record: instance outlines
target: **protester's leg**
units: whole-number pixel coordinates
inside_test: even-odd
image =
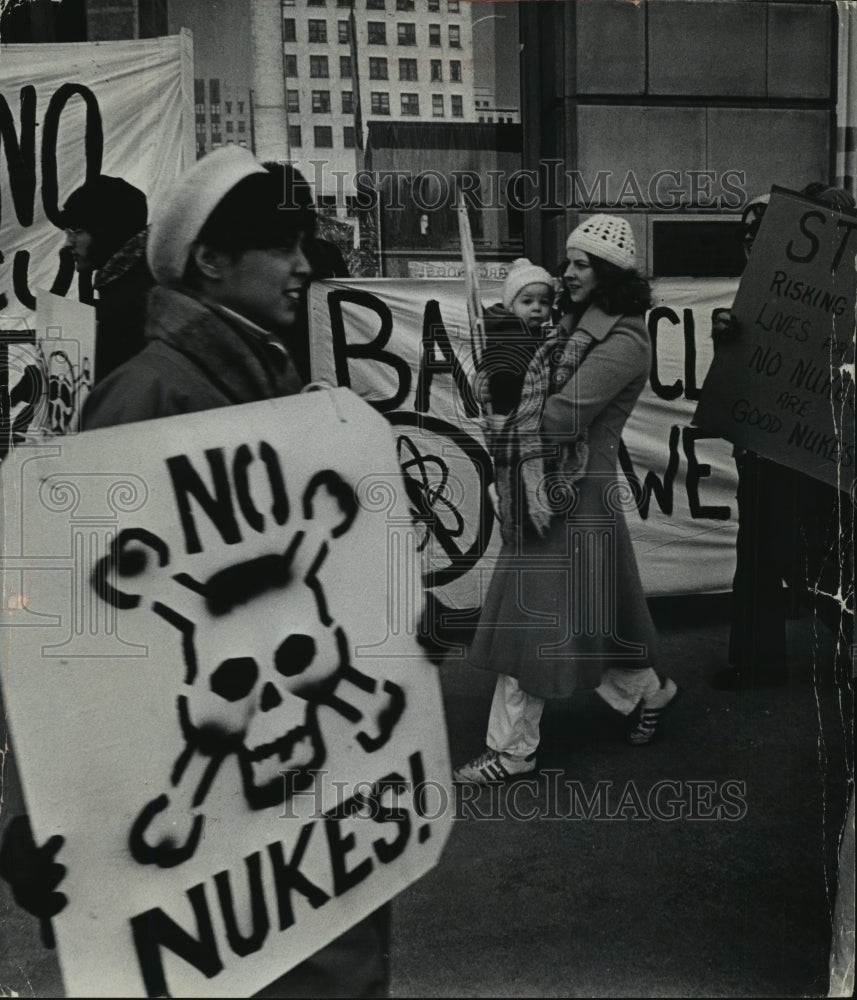
[[[488,750],[454,771],[455,780],[483,785],[533,771],[535,767],[534,757],[539,741],[539,726],[545,700],[529,694],[521,689],[515,678],[500,674],[498,678],[492,703],[486,740]]]
[[[732,670],[720,672],[714,679],[715,686],[725,688],[780,678],[784,679],[785,658],[786,599],[783,587],[781,515],[776,513],[784,501],[767,472],[766,463],[754,454],[746,454],[737,460],[739,474],[738,493],[738,533],[736,541],[736,568],[733,581],[729,657]]]
[[[540,735],[539,727],[544,705],[544,699],[529,694],[521,689],[516,678],[501,674],[497,680],[490,712],[486,743],[491,748],[513,759],[523,759],[534,753],[538,746]]]
[[[383,998],[389,996],[390,964],[390,904],[378,909],[299,965],[253,996],[268,998],[307,998]]]
[[[651,668],[633,670],[628,668],[608,667],[602,673],[602,683],[594,690],[610,707],[627,716],[645,699],[656,698],[661,688],[661,680],[656,672]]]

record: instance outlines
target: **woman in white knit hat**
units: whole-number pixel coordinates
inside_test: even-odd
[[[623,511],[634,501],[616,475],[621,431],[648,377],[652,350],[643,315],[652,302],[648,282],[637,273],[634,239],[626,219],[596,214],[577,227],[567,239],[562,301],[566,310],[556,335],[538,350],[527,372],[520,404],[510,417],[494,418],[492,445],[499,492],[504,545],[488,591],[469,659],[474,665],[499,673],[490,713],[485,752],[455,771],[456,780],[483,784],[533,772],[544,700],[592,688],[613,708],[629,717],[628,742],[642,746],[655,736],[663,712],[678,694],[675,683],[653,671],[658,639],[647,607]]]

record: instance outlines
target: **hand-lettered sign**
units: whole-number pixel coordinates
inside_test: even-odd
[[[352,393],[339,390],[79,434],[75,439],[16,449],[2,471],[4,503],[21,514],[4,520],[3,692],[36,840],[62,833],[67,907],[54,921],[67,993],[88,996],[247,996],[266,985],[410,883],[436,862],[450,826],[449,769],[438,680],[415,639],[420,607],[420,562],[390,426]]]
[[[760,226],[733,308],[740,334],[719,348],[705,385],[695,419],[698,424],[760,454],[844,490],[850,490],[855,476],[855,413],[854,409],[855,309],[857,305],[857,216],[848,215],[776,187]]]
[[[475,373],[463,280],[363,279],[313,283],[310,292],[313,377],[350,388],[380,411],[393,424],[414,513],[422,531],[427,560],[426,583],[453,609],[481,606],[499,541],[487,486],[492,474],[472,389]],[[689,426],[712,355],[710,335],[713,311],[731,305],[736,285],[732,279],[669,279],[655,283],[654,306],[646,318],[655,351],[650,378],[625,427],[617,458],[628,489],[627,520],[646,592],[651,595],[728,591],[734,573],[737,477],[730,443]],[[480,283],[485,306],[501,300],[501,285],[494,280]]]

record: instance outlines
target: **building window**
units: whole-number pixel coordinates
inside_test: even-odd
[[[449,25],[449,43],[451,47],[461,48],[460,39],[460,27],[457,25]]]
[[[450,60],[450,77],[453,82],[461,82],[462,76],[461,62],[458,60]]]
[[[210,78],[209,83],[209,96],[212,103],[220,105],[220,82],[219,78]]]
[[[401,93],[401,114],[404,116],[419,116],[419,98],[417,94],[407,93]]]
[[[368,33],[368,44],[386,44],[386,26],[384,22],[373,22],[371,21],[367,23]]]
[[[234,133],[234,123],[231,121],[226,121],[226,134],[230,134]]]
[[[244,114],[245,101],[237,101],[237,112],[240,116]]]
[[[348,44],[350,39],[349,22],[340,20],[338,23],[338,39],[341,44]]]
[[[222,136],[221,132],[217,131],[212,131],[212,144],[222,145]]]
[[[204,122],[196,122],[196,131],[197,135],[205,135],[206,128]]]
[[[340,56],[339,62],[340,68],[340,77],[344,79],[350,79],[352,76],[351,56]]]
[[[432,94],[432,117],[444,117],[444,103],[442,94]]]
[[[390,115],[389,94],[385,92],[373,92],[370,94],[371,106],[371,113],[381,115]]]
[[[225,104],[225,112],[228,116],[232,114],[232,102],[230,101],[226,101]]]
[[[218,102],[218,104],[212,103],[210,106],[210,115],[212,120],[219,119],[220,115],[220,106]]]
[[[434,59],[430,61],[430,78],[432,82],[442,82],[443,78],[442,69],[442,61]]]
[[[314,144],[316,148],[332,148],[333,144],[332,133],[332,126],[314,126]]]
[[[431,24],[429,27],[429,46],[441,46],[441,29],[439,24]]]
[[[342,105],[341,109],[343,114],[352,114],[354,110],[353,95],[353,91],[343,91],[341,94]]]
[[[289,125],[288,132],[289,144],[290,148],[300,148],[302,145],[301,125]]]
[[[343,126],[343,143],[345,148],[350,149],[355,148],[355,130],[353,126]]]
[[[463,99],[461,95],[451,95],[450,102],[451,100],[451,115],[454,117],[463,117]]]
[[[428,0],[428,10],[431,12],[438,12],[440,8],[440,0]]]
[[[310,19],[308,22],[308,41],[326,43],[327,41],[327,23],[323,20]]]
[[[247,144],[246,140],[239,140],[238,145],[242,148],[247,148]]]
[[[326,6],[326,0],[307,0],[307,6]]]
[[[417,81],[418,77],[417,63],[417,59],[405,59],[399,58],[399,80],[406,81]]]
[[[297,58],[296,54],[286,54],[284,57],[284,72],[286,77],[298,77]]]
[[[239,120],[237,124],[237,129],[238,133],[246,133],[246,124],[244,120]]]
[[[370,79],[380,80],[384,80],[388,79],[388,69],[386,57],[370,57],[369,64],[369,75]]]
[[[384,10],[386,6],[386,0],[366,0],[366,8],[372,10]]]
[[[205,114],[205,107],[204,103],[197,103],[195,106],[195,111],[197,116],[200,117],[200,116],[204,118]]]
[[[400,24],[397,25],[397,36],[399,45],[416,45],[416,26],[412,23]]]
[[[195,78],[194,83],[194,87],[195,101],[197,104],[204,103],[205,99],[205,83],[203,78]]]
[[[286,42],[296,42],[296,21],[292,18],[285,18],[283,24],[283,40]]]
[[[325,55],[310,55],[310,78],[328,78],[329,74],[328,67],[328,57]]]
[[[331,109],[330,98],[330,92],[326,90],[313,90],[311,95],[312,101],[312,111],[316,113],[329,113]]]
[[[413,11],[415,7],[414,0],[396,0],[396,9],[400,11]]]
[[[287,110],[290,112],[299,112],[299,91],[294,89],[287,89],[286,93],[287,101]]]
[[[337,7],[343,7],[347,8],[351,6],[352,0],[337,0]]]
[[[460,9],[459,0],[447,0],[447,8],[449,12],[454,13],[458,13]]]

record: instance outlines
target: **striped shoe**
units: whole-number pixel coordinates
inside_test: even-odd
[[[512,778],[531,772],[535,769],[535,754],[531,755],[527,758],[515,758],[495,750],[489,750],[453,771],[453,781],[481,785],[506,781]]]
[[[673,680],[667,677],[661,677],[661,687],[655,695],[641,702],[638,716],[635,723],[627,734],[627,741],[633,745],[645,745],[651,743],[657,734],[659,725],[667,709],[673,706],[679,693],[679,688]]]

